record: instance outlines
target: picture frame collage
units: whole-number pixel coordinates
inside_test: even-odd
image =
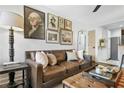
[[[45,40],[46,37],[46,43],[60,44],[63,45],[72,45],[73,41],[72,23],[72,21],[62,18],[64,17],[57,16],[53,14],[49,13],[47,13],[47,29],[45,32],[45,13],[41,11],[39,11],[35,9],[29,8],[31,7],[24,6],[24,37],[30,39],[36,39]]]

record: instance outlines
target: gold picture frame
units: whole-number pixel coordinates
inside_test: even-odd
[[[63,27],[67,30],[72,31],[72,21],[65,19],[64,22],[64,26],[66,27]]]

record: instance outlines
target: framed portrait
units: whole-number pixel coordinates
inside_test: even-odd
[[[47,37],[46,42],[49,43],[59,43],[59,33],[54,31],[47,30],[47,34],[46,39]]]
[[[70,30],[71,32],[72,28],[72,21],[65,19],[64,23],[65,21],[65,28],[66,30]]]
[[[62,30],[61,29],[60,36],[60,44],[67,45],[72,45],[73,41],[73,32],[72,31]]]
[[[64,18],[60,17],[59,18],[59,29],[64,29]]]
[[[48,19],[47,25],[49,30],[59,31],[58,30],[58,16],[56,16],[52,14],[48,13],[47,16],[48,16],[47,19],[48,17],[47,21]]]
[[[24,36],[25,38],[34,39],[40,39],[44,40],[45,38],[45,13],[37,10],[35,9],[29,8],[31,7],[24,6]]]

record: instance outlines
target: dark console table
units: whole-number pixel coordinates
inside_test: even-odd
[[[15,63],[17,64],[5,65],[0,65],[0,74],[10,73],[11,72],[22,71],[22,80],[19,82],[14,82],[17,83],[13,86],[10,87],[13,88],[20,86],[18,85],[22,85],[24,87],[29,87],[29,76],[30,76],[28,72],[30,71],[29,66],[25,63]],[[2,88],[7,88],[7,84],[5,84],[3,85],[0,86]],[[25,77],[26,74],[26,79]]]

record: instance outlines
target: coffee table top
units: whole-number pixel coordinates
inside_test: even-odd
[[[66,79],[61,82],[67,87],[74,88],[105,88],[108,87],[104,84],[98,81],[97,81],[88,74],[89,73],[84,72],[82,73],[80,73]]]

